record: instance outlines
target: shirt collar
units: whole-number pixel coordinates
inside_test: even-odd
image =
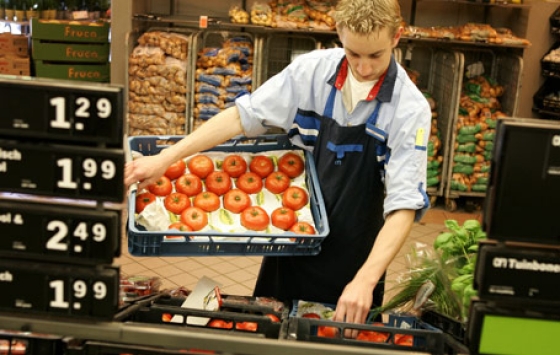
[[[380,78],[378,84],[373,87],[367,99],[368,102],[376,99],[381,102],[390,102],[392,97],[394,87],[397,75],[397,63],[392,55],[388,69]],[[344,56],[339,63],[335,72],[329,79],[327,83],[334,86],[339,90],[342,88],[346,80],[348,73],[348,61]]]

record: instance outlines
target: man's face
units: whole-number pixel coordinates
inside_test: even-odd
[[[358,34],[352,32],[343,27],[338,30],[338,34],[343,47],[345,50],[348,62],[354,76],[359,81],[371,81],[376,80],[385,72],[389,65],[393,49],[398,43],[402,30],[397,31],[395,36],[390,35],[389,29],[383,28],[368,35]]]

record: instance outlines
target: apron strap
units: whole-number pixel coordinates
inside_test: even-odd
[[[332,87],[332,88],[325,106],[324,112],[323,116],[331,118],[334,117],[333,114],[334,103],[337,89],[333,86]]]

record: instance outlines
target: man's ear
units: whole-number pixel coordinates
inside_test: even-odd
[[[404,30],[405,29],[401,26],[400,25],[396,32],[393,38],[393,48],[395,48],[397,46],[400,39]]]

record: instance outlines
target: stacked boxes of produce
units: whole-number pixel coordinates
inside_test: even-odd
[[[42,20],[33,17],[31,23],[32,45],[32,55],[34,63],[36,76],[56,79],[101,82],[110,82],[110,45],[109,41],[110,23],[99,21],[76,21]]]
[[[269,27],[290,28],[310,28],[320,30],[334,30],[335,23],[332,14],[334,7],[333,2],[328,0],[302,0],[282,1],[272,0],[268,2],[254,2],[249,12],[242,9],[237,6],[232,6],[229,12],[229,16],[232,23],[250,23],[257,25]]]
[[[464,197],[468,208],[481,208],[483,200],[486,196],[488,177],[495,133],[496,121],[502,117],[515,117],[517,110],[519,93],[523,68],[523,59],[515,54],[503,53],[481,50],[469,50],[465,49],[461,51],[464,62],[464,72],[459,87],[461,91],[456,115],[452,124],[452,137],[450,142],[449,161],[449,166],[446,171],[447,179],[445,190],[446,208],[452,211],[457,208],[455,198]]]
[[[501,109],[499,98],[504,93],[504,87],[488,77],[479,75],[469,79],[464,84],[461,96],[458,119],[456,125],[456,134],[453,148],[454,152],[452,164],[452,176],[450,182],[451,190],[463,192],[476,192],[485,193],[486,191],[497,118],[507,116]]]
[[[129,135],[133,136],[144,135],[184,135],[187,131],[187,123],[186,114],[188,106],[189,87],[187,77],[189,66],[191,39],[191,34],[153,30],[144,33],[138,39],[138,43],[131,52],[128,59],[128,117]]]
[[[0,33],[0,74],[17,75],[22,75],[29,76],[30,74],[29,45],[28,46],[29,38],[25,35],[14,35],[10,33]]]
[[[201,47],[197,54],[196,69],[194,80],[193,121],[191,130],[194,130],[210,118],[230,106],[234,105],[235,98],[243,94],[251,92],[253,87],[253,68],[254,48],[253,39],[246,34],[240,34],[208,31],[201,34]]]

